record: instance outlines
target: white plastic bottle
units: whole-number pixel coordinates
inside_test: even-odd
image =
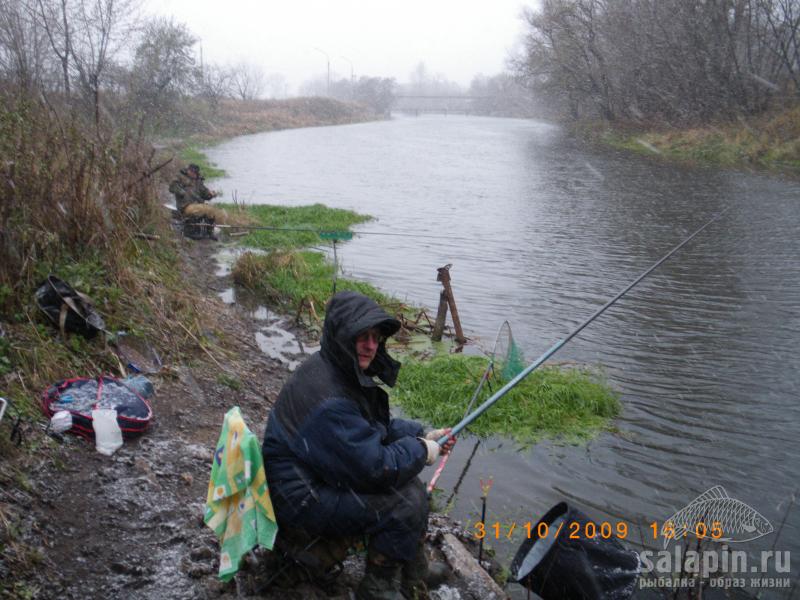
[[[95,434],[96,448],[99,453],[110,456],[123,445],[122,433],[117,420],[117,411],[114,409],[92,409],[93,428]]]

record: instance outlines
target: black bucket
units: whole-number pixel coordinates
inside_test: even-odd
[[[538,595],[544,600],[627,600],[634,593],[640,570],[640,561],[637,553],[622,546],[612,531],[607,540],[602,537],[600,523],[595,522],[578,510],[562,502],[553,507],[537,524],[531,531],[531,537],[525,540],[517,552],[511,564],[511,578]],[[597,532],[593,537],[587,537],[587,523],[589,533]],[[547,533],[539,539],[537,532],[543,533]]]

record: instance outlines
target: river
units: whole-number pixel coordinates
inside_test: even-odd
[[[602,366],[624,405],[616,430],[579,447],[548,442],[521,451],[502,439],[483,442],[464,481],[453,515],[469,523],[479,516],[479,478],[493,477],[487,522],[534,522],[562,498],[576,504],[598,521],[623,521],[642,531],[647,546],[656,547],[647,524],[664,521],[710,487],[722,485],[730,495],[760,512],[778,531],[742,546],[751,553],[774,548],[800,553],[800,509],[790,501],[800,482],[800,234],[800,185],[774,177],[673,166],[648,158],[582,145],[557,126],[530,120],[431,115],[357,125],[291,130],[240,137],[209,149],[208,156],[230,174],[213,185],[244,202],[298,205],[318,202],[375,216],[356,230],[406,235],[359,235],[339,248],[345,271],[412,303],[435,309],[438,299],[436,268],[450,262],[454,292],[466,332],[490,346],[499,325],[507,318],[528,360],[536,358],[696,228],[725,208],[730,210],[561,350],[555,358]],[[438,485],[449,492],[458,477],[474,442],[463,438]],[[506,563],[523,538],[518,529],[511,538],[489,541]]]

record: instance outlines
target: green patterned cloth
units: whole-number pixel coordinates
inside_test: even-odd
[[[278,530],[265,476],[260,445],[257,438],[246,426],[238,407],[233,407],[225,416],[222,430],[213,459],[204,521],[217,534],[221,545],[219,577],[222,581],[228,581],[234,576],[244,555],[257,545],[272,550]]]

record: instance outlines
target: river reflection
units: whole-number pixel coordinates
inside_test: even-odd
[[[491,344],[500,323],[507,318],[529,361],[538,356],[717,211],[733,208],[566,346],[555,358],[602,365],[624,402],[617,434],[603,434],[585,447],[543,443],[521,452],[497,439],[482,444],[463,485],[453,514],[466,520],[479,514],[479,478],[495,476],[489,502],[490,520],[533,522],[561,498],[573,502],[598,519],[611,517],[639,524],[665,519],[708,488],[722,483],[732,496],[756,508],[778,529],[800,478],[798,383],[800,379],[800,190],[795,183],[760,176],[678,168],[631,155],[584,147],[553,125],[524,120],[433,116],[350,126],[307,129],[246,136],[210,149],[208,155],[231,175],[214,184],[244,201],[296,205],[318,202],[374,215],[377,219],[359,227],[367,233],[340,247],[345,270],[413,303],[435,308],[438,298],[436,268],[449,262],[462,321],[471,334]],[[464,438],[439,482],[447,495],[457,479],[474,443]],[[791,510],[775,547],[799,551],[800,509]],[[508,558],[523,539],[492,542]],[[776,534],[744,546],[751,551],[772,548]],[[405,233],[410,237],[373,235],[380,232]]]

